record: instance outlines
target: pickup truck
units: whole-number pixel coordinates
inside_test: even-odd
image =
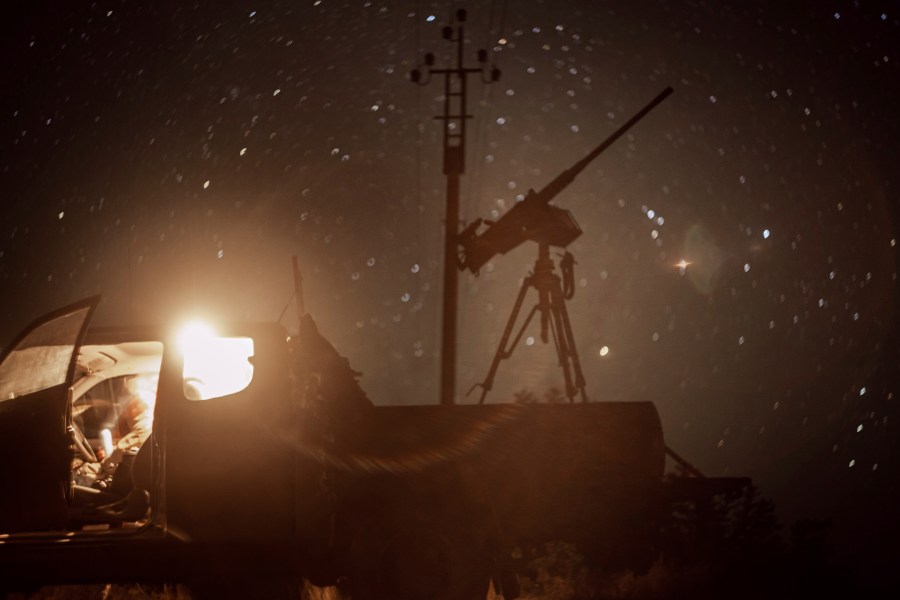
[[[303,316],[298,336],[276,323],[219,324],[215,330],[195,324],[184,333],[165,327],[88,329],[99,300],[96,296],[58,310],[32,323],[2,354],[0,376],[0,592],[28,590],[49,584],[101,582],[186,582],[202,597],[274,597],[298,580],[343,587],[354,600],[375,598],[468,600],[485,597],[490,584],[507,599],[516,597],[516,550],[553,539],[569,540],[594,561],[631,567],[653,561],[656,523],[671,495],[663,479],[666,451],[659,415],[651,402],[389,406],[373,406],[358,384],[358,374],[319,332],[311,317]]]

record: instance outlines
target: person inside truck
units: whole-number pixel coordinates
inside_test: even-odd
[[[157,374],[126,376],[122,383],[121,390],[113,405],[116,409],[113,426],[100,432],[108,432],[108,441],[96,453],[97,461],[85,460],[75,467],[75,484],[90,487],[120,495],[126,494],[130,487],[130,469],[136,455],[152,431],[153,417],[156,396]]]

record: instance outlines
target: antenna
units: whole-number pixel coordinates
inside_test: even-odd
[[[293,254],[292,259],[293,287],[293,291],[291,295],[280,314],[276,322],[280,323],[284,317],[292,301],[296,300],[296,307],[298,324],[306,314],[302,286],[302,275],[300,270],[298,257]]]
[[[298,257],[295,255],[292,256],[292,264],[294,287],[294,296],[296,299],[296,308],[298,321],[302,320],[302,319],[305,314],[305,308],[303,291],[302,286],[302,276],[299,265]]]
[[[435,55],[428,52],[424,58],[424,63],[410,73],[410,80],[417,85],[428,85],[433,75],[444,75],[444,113],[433,118],[444,123],[443,147],[444,151],[443,173],[447,176],[445,221],[442,338],[440,404],[445,405],[455,404],[456,331],[458,282],[456,259],[458,242],[459,204],[459,182],[461,174],[465,172],[465,151],[466,121],[474,116],[467,114],[467,75],[479,73],[483,83],[496,82],[500,76],[500,70],[493,66],[488,67],[486,50],[481,49],[477,51],[478,68],[467,68],[463,66],[464,24],[467,15],[465,9],[457,9],[454,24],[443,27],[442,36],[445,40],[456,43],[456,68],[434,69]]]

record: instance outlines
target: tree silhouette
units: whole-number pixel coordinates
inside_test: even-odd
[[[515,404],[533,404],[538,402],[537,397],[529,390],[523,388],[515,392],[513,396]]]
[[[567,398],[558,387],[553,386],[546,391],[544,395],[544,401],[548,404],[559,404],[567,402]]]

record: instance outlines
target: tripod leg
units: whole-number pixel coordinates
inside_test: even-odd
[[[541,330],[540,328],[541,341],[546,344],[548,341],[548,328],[552,326],[550,317],[553,305],[553,294],[543,286],[538,286],[539,298],[539,307],[541,314]]]
[[[550,311],[552,318],[551,325],[550,325],[553,336],[554,345],[556,349],[559,365],[563,372],[565,383],[565,394],[571,404],[577,391],[573,382],[570,367],[570,354],[559,314],[560,308],[554,305]]]
[[[561,331],[566,341],[567,352],[571,361],[571,367],[574,373],[574,385],[580,392],[582,401],[586,403],[587,399],[585,388],[586,384],[582,370],[566,306],[561,289],[557,289],[555,293],[558,299],[558,317],[561,327]]]
[[[499,364],[501,360],[510,356],[511,350],[519,340],[525,327],[530,321],[533,316],[535,309],[532,310],[519,332],[509,350],[507,350],[507,345],[514,326],[526,294],[528,289],[531,285],[531,278],[527,277],[522,283],[513,308],[494,356],[488,373],[484,381],[480,384],[475,384],[481,386],[482,390],[481,396],[478,403],[483,404],[486,396],[492,388],[493,383]]]
[[[586,402],[585,383],[579,360],[563,294],[558,280],[551,290],[553,322],[553,329],[560,365],[563,370],[566,386],[566,394],[571,403],[578,390],[581,394],[582,400]]]

